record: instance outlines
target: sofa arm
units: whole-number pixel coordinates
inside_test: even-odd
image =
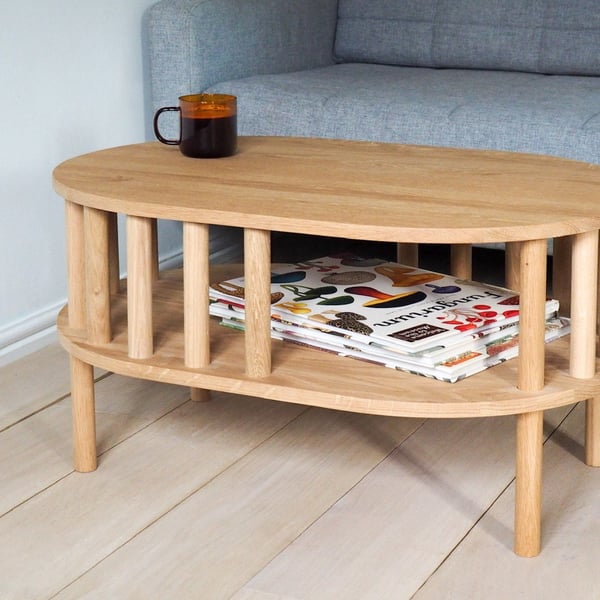
[[[219,82],[260,74],[294,71],[332,64],[335,27],[337,19],[337,0],[163,0],[148,9],[144,16],[144,33],[147,64],[153,108],[175,103],[179,95],[199,92]]]

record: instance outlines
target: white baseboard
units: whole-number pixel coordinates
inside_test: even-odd
[[[56,320],[58,313],[66,303],[66,298],[42,311],[31,315],[17,322],[0,329],[0,367],[40,349],[57,340]],[[167,269],[178,268],[182,263],[182,251],[177,251],[173,254],[160,260],[160,269]]]
[[[56,321],[58,313],[65,304],[66,300],[16,322],[0,329],[0,366],[7,364],[41,348],[57,340]]]
[[[65,299],[41,311],[0,329],[0,367],[40,349],[57,340],[56,320],[58,313],[66,303]],[[232,245],[213,252],[210,259],[216,262],[227,262],[240,260],[240,248]],[[160,270],[167,270],[181,267],[183,259],[182,251],[178,250],[166,257],[162,257],[160,261]]]

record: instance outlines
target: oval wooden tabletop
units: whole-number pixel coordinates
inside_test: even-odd
[[[61,196],[76,203],[114,212],[176,220],[361,239],[431,243],[470,243],[515,241],[556,237],[600,229],[600,166],[541,155],[322,139],[273,137],[240,137],[237,155],[218,159],[193,159],[182,156],[177,148],[153,142],[103,150],[74,158],[59,165],[54,172],[54,188]]]

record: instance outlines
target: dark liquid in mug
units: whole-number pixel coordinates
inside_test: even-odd
[[[182,117],[181,124],[181,136],[180,149],[183,154],[189,157],[200,158],[215,158],[229,156],[235,154],[237,143],[237,115],[223,117],[211,118],[190,118]]]

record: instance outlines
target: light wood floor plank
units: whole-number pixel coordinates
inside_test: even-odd
[[[68,394],[70,390],[69,369],[69,360],[68,355],[57,342],[38,351],[0,368],[0,431],[14,424]],[[105,371],[96,369],[95,374],[97,378]]]
[[[236,464],[60,594],[56,599],[153,598],[169,599],[202,598],[213,600],[228,598],[352,487],[421,423],[416,420],[387,418],[311,409]]]
[[[71,404],[69,396],[0,433],[0,516],[67,475],[73,471],[71,432]],[[189,389],[181,387],[159,384],[112,375],[96,384],[97,431],[99,454],[104,452],[189,399]]]
[[[514,500],[514,490],[512,486],[416,595],[415,600],[482,598],[489,600],[503,600],[510,598],[561,600],[568,598],[587,600],[600,598],[600,469],[588,467],[583,463],[583,406],[578,406],[558,432],[545,445],[544,462],[542,552],[534,559],[519,558],[507,550],[511,543],[507,530],[512,521],[512,504]]]
[[[97,471],[89,474],[72,473],[0,519],[0,573],[11,575],[0,579],[0,597],[33,600],[50,597],[113,552],[270,436],[303,411],[306,407],[215,394],[215,400],[207,403],[187,403],[104,454]]]
[[[583,465],[583,411],[578,407],[545,446],[542,554],[534,559],[517,558],[511,551],[514,492],[511,485],[477,523],[503,480],[510,481],[514,472],[514,420],[428,421],[384,461],[372,469],[418,422],[323,411],[219,394],[209,404],[186,403],[166,416],[159,417],[186,399],[189,390],[110,376],[97,385],[99,449],[105,452],[96,473],[84,475],[71,472],[69,400],[55,401],[69,392],[67,355],[56,345],[0,369],[0,515],[0,562],[0,600],[76,599],[192,598],[250,600],[402,599],[526,598],[551,600],[600,598],[597,563],[600,550],[600,470]],[[549,434],[569,408],[547,413],[545,433]]]
[[[430,420],[288,548],[277,557],[246,586],[245,590],[288,596],[300,600],[338,600],[372,600],[409,598],[475,523],[514,476],[514,418],[501,417],[493,419],[451,420]],[[557,422],[565,412],[564,408],[550,415],[548,423]],[[503,533],[510,539],[513,531],[510,524]],[[234,600],[241,600],[244,596],[240,592]],[[511,553],[510,547],[503,552]]]
[[[298,600],[291,596],[283,595],[279,594],[275,594],[244,588],[234,595],[236,600]]]

